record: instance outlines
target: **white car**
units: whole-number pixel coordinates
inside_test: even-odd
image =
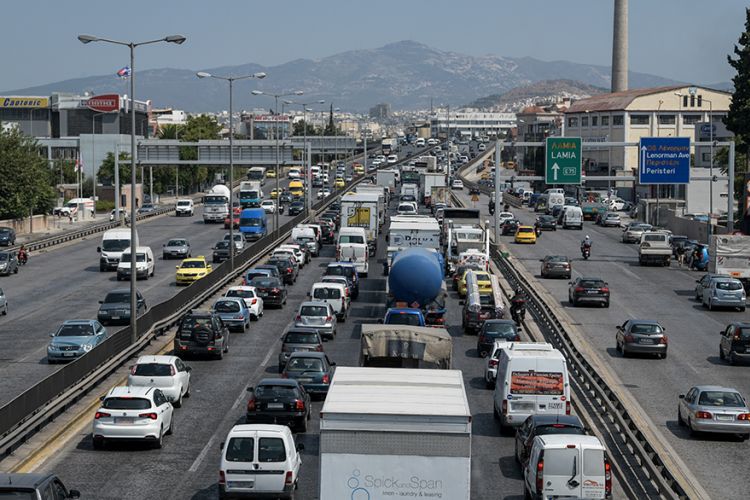
[[[507,220],[511,220],[515,218],[514,214],[510,212],[500,212],[497,217],[498,219],[500,224],[502,224]]]
[[[176,216],[194,216],[194,205],[192,199],[178,199],[176,203]]]
[[[119,213],[121,220],[123,217],[125,221],[128,222],[129,220],[130,215],[130,211],[125,209],[120,208],[122,209],[119,209]],[[109,218],[110,222],[115,221],[117,217],[117,209],[112,209]]]
[[[276,250],[279,251],[281,250],[294,252],[293,253],[301,269],[309,260],[307,254],[300,249],[299,245],[291,244],[284,244],[278,246]]]
[[[622,211],[625,205],[625,201],[623,199],[619,198],[611,198],[606,201],[608,205],[609,210],[616,211]]]
[[[238,231],[234,231],[233,234],[236,252],[243,252],[245,245],[245,239],[242,233]],[[230,237],[229,233],[226,233],[223,239],[226,241],[229,241]]]
[[[384,164],[387,160],[386,156],[382,155],[377,155],[379,156],[376,156],[375,160],[382,164],[383,162]]]
[[[321,172],[321,177],[322,181],[324,184],[328,184],[329,182],[329,176],[328,172],[323,172],[322,174]]]
[[[452,182],[452,189],[463,190],[464,187],[463,182],[459,179],[457,179]]]
[[[141,387],[119,386],[111,389],[103,399],[101,404],[95,414],[92,429],[93,447],[100,450],[105,445],[107,440],[142,440],[152,443],[157,449],[162,447],[164,435],[173,433],[173,416],[174,408],[160,389],[152,387]]]
[[[329,189],[325,188],[321,188],[323,189],[319,189],[317,193],[317,198],[319,199],[323,199],[327,197],[331,194]]]
[[[140,356],[135,364],[131,367],[128,379],[128,386],[135,387],[149,387],[158,388],[175,407],[181,408],[183,397],[190,397],[190,389],[191,367],[187,366],[179,357],[163,355]]]
[[[398,205],[397,212],[398,215],[417,215],[417,210],[414,202],[403,202]]]
[[[227,297],[242,298],[250,312],[252,320],[257,320],[263,316],[264,308],[264,303],[262,298],[257,293],[255,287],[251,286],[231,286],[224,295]]]
[[[392,154],[387,157],[387,163],[390,164],[394,164],[398,163],[398,157],[396,154]]]
[[[288,180],[289,179],[299,179],[302,177],[301,172],[297,169],[290,169],[287,175]]]
[[[263,200],[260,205],[260,208],[263,208],[265,212],[271,214],[275,213],[276,209],[276,205],[274,201],[272,200]]]
[[[488,389],[492,389],[494,388],[497,376],[497,367],[502,349],[507,348],[511,343],[503,339],[501,340],[495,340],[492,348],[485,361],[485,372],[484,376],[485,380],[485,384]]]

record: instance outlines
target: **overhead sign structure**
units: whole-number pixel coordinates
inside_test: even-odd
[[[548,137],[546,140],[546,157],[545,180],[546,184],[571,184],[580,185],[582,177],[582,168],[581,137]]]
[[[658,184],[688,184],[690,180],[690,137],[644,137],[640,139],[639,152],[639,183],[643,185]]]
[[[85,106],[94,111],[106,113],[119,111],[120,107],[120,96],[117,94],[107,94],[105,95],[100,95],[91,97],[85,101]]]

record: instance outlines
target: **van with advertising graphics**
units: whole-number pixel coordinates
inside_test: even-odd
[[[569,375],[565,359],[562,354],[548,343],[527,343],[515,342],[503,351],[498,363],[496,384],[493,399],[494,414],[499,423],[501,432],[521,425],[528,416],[536,414],[570,414],[571,409]]]
[[[608,499],[612,497],[612,470],[605,448],[597,436],[557,434],[546,434],[534,437],[528,461],[523,467],[525,498],[542,499],[560,498],[593,499]]]
[[[100,271],[116,270],[120,262],[123,252],[131,246],[131,228],[115,228],[103,232],[101,244],[97,249],[100,254],[100,262],[99,267]],[[136,232],[136,247],[138,244],[138,235]]]

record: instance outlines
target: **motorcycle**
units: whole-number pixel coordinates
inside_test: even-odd
[[[20,265],[24,265],[27,263],[28,259],[28,254],[25,252],[19,252],[18,257],[18,262]]]
[[[539,225],[537,224],[535,224],[534,228],[537,239],[538,238],[541,236],[542,231]]]
[[[590,256],[591,249],[590,246],[586,245],[583,245],[581,249],[582,257],[583,255],[584,260],[588,260],[588,259]]]
[[[521,324],[525,319],[526,309],[526,303],[524,299],[514,299],[511,305],[511,318],[519,327]]]

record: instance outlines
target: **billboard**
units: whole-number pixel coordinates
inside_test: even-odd
[[[563,394],[564,382],[562,372],[540,372],[528,370],[530,371],[513,371],[511,375],[511,394],[558,395]]]
[[[29,96],[0,96],[0,108],[7,109],[7,108],[20,109],[32,109],[45,108],[49,107],[49,97]]]
[[[85,106],[94,111],[106,113],[115,112],[119,111],[120,107],[120,96],[117,94],[108,94],[104,95],[100,95],[91,97],[84,101]]]

